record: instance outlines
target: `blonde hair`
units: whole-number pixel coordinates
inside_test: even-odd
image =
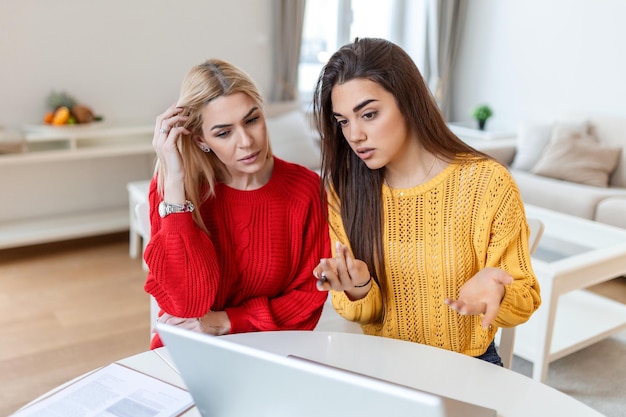
[[[178,142],[178,146],[182,161],[185,195],[197,207],[209,198],[215,195],[215,181],[224,181],[229,174],[225,166],[214,153],[205,153],[198,147],[193,138],[196,135],[202,135],[202,112],[205,106],[218,97],[241,93],[247,94],[256,102],[259,108],[263,108],[263,100],[259,90],[248,74],[234,65],[220,59],[210,59],[205,62],[191,68],[183,80],[177,106],[184,108],[183,113],[189,117],[184,126],[191,134],[182,136]],[[155,168],[159,180],[158,187],[159,193],[163,195],[165,173],[161,164],[157,161]],[[194,220],[202,229],[207,231],[198,209],[193,214]]]

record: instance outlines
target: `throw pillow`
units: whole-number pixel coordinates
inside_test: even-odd
[[[600,187],[607,187],[610,175],[616,167],[621,153],[621,148],[605,147],[599,144],[595,138],[588,134],[577,132],[570,132],[566,134],[554,135],[542,156],[532,170],[535,174],[567,181]]]
[[[526,122],[519,125],[515,156],[510,168],[519,170],[530,171],[540,158],[551,138],[555,135],[562,135],[570,132],[574,133],[578,132],[583,133],[587,133],[589,129],[589,123],[585,120],[562,120],[555,123],[538,123]]]
[[[320,150],[315,146],[313,138],[313,131],[303,112],[298,110],[294,110],[275,117],[270,117],[266,119],[266,124],[273,153],[281,159],[302,165],[310,169],[315,170],[319,169],[321,164],[320,154]]]
[[[533,167],[540,157],[550,138],[554,124],[550,123],[536,124],[538,123],[522,123],[519,127],[518,132],[515,156],[510,168],[519,170],[528,171]]]

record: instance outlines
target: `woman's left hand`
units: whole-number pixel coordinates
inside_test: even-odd
[[[492,267],[488,267],[481,270],[477,273],[461,287],[459,295],[457,300],[449,298],[444,301],[453,309],[463,315],[483,315],[481,322],[483,328],[488,328],[496,317],[500,306],[501,301],[505,294],[505,290],[504,286],[511,284],[513,280],[512,276],[502,269]]]
[[[157,320],[158,322],[180,327],[188,330],[217,336],[227,334],[230,332],[230,321],[225,311],[210,311],[201,318],[182,318],[163,313]]]

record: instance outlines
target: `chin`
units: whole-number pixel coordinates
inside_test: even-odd
[[[380,161],[372,160],[366,160],[368,161],[363,161],[369,170],[376,170],[384,167],[386,164]]]

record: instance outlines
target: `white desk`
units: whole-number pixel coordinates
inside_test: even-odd
[[[370,375],[423,390],[497,409],[500,417],[551,417],[556,415],[586,417],[601,417],[601,414],[576,400],[546,385],[517,373],[474,358],[423,345],[391,339],[357,334],[316,331],[282,331],[239,334],[223,336],[240,343],[285,355],[293,354],[331,365]],[[150,351],[118,361],[128,366],[184,387],[181,377],[167,364],[169,356],[165,347],[154,351]],[[196,409],[185,413],[185,417],[200,416]]]
[[[626,305],[590,292],[583,289],[626,273],[626,230],[619,228],[526,204],[526,216],[539,219],[544,223],[545,229],[537,250],[532,257],[532,265],[541,287],[542,305],[526,324],[518,326],[514,350],[516,355],[533,362],[533,378],[541,381],[545,380],[549,363],[599,341],[626,328]]]

